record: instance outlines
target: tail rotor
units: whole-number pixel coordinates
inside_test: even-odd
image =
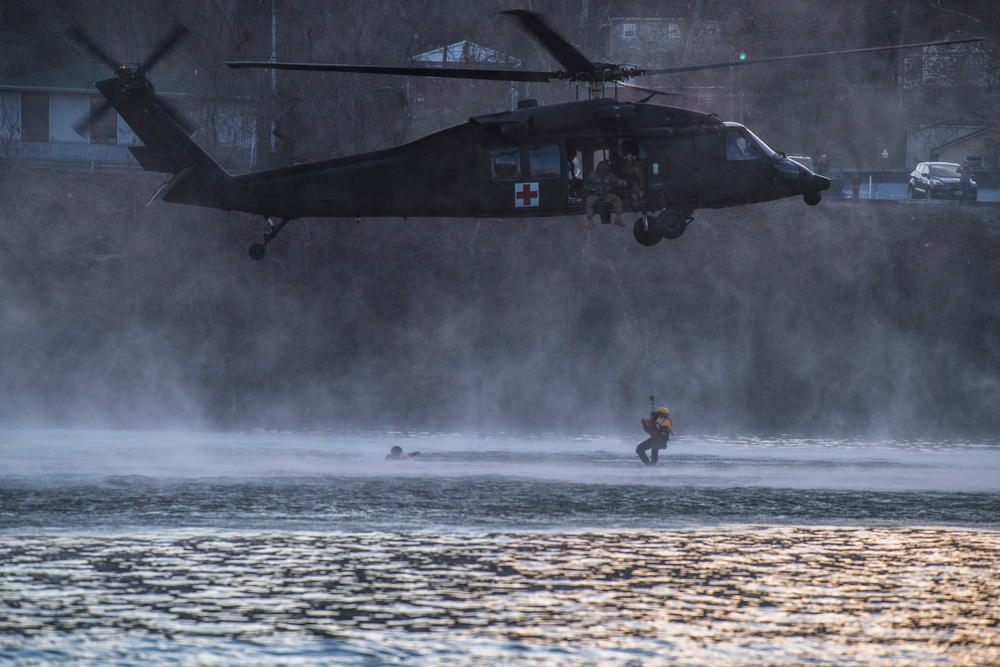
[[[143,63],[130,68],[124,63],[117,61],[86,35],[78,25],[72,26],[66,33],[66,37],[84,51],[106,64],[121,82],[122,89],[131,94],[144,89],[148,84],[145,74],[154,67],[156,63],[171,52],[180,40],[189,33],[180,23],[174,23]],[[105,114],[111,107],[110,102],[105,101],[100,107],[76,121],[72,126],[79,136],[85,136],[92,122]],[[168,109],[174,117],[178,116],[173,109]],[[187,124],[185,130],[191,125]]]

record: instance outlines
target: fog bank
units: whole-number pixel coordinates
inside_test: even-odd
[[[248,259],[245,248],[264,231],[259,219],[160,203],[142,206],[157,180],[146,176],[0,176],[1,329],[0,418],[2,425],[366,429],[371,428],[630,433],[653,395],[670,407],[682,432],[780,432],[822,435],[972,435],[997,432],[1000,367],[999,229],[994,208],[825,201],[812,209],[798,200],[699,213],[683,238],[647,249],[635,243],[630,231],[603,227],[588,235],[581,220],[299,220],[288,227],[261,264]]]

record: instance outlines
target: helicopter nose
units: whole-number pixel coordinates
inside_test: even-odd
[[[807,192],[818,192],[830,189],[831,185],[831,179],[811,172],[806,171],[809,175],[807,182]]]
[[[816,174],[800,163],[786,158],[779,158],[775,163],[779,179],[787,184],[797,192],[801,193],[822,191],[830,188],[830,179]]]
[[[804,192],[819,192],[824,190],[828,190],[831,186],[831,180],[824,176],[815,173],[805,166],[796,162],[788,160],[797,167],[799,180],[803,187]]]

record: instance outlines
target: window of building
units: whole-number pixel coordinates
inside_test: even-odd
[[[637,24],[633,23],[623,23],[622,26],[622,34],[623,38],[629,39],[637,37]]]
[[[96,115],[97,111],[104,107],[104,98],[95,96],[91,98],[90,117],[90,139],[91,143],[107,144],[117,144],[117,114],[112,110],[108,109],[100,116]]]
[[[669,22],[667,28],[667,32],[668,38],[673,39],[680,39],[682,35],[681,34],[681,26],[679,23]]]
[[[40,141],[45,142],[49,141],[49,95],[45,93],[22,93],[21,97],[22,107],[21,138],[25,141]]]

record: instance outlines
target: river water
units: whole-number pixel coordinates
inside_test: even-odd
[[[458,434],[389,434],[354,436],[278,433],[218,434],[42,431],[0,433],[0,663],[22,665],[627,665],[1000,665],[1000,442],[874,442],[772,438],[676,437],[657,467],[642,467],[634,453],[635,440],[606,437],[560,438],[471,437]],[[382,459],[394,443],[422,454],[409,461],[387,462]]]

